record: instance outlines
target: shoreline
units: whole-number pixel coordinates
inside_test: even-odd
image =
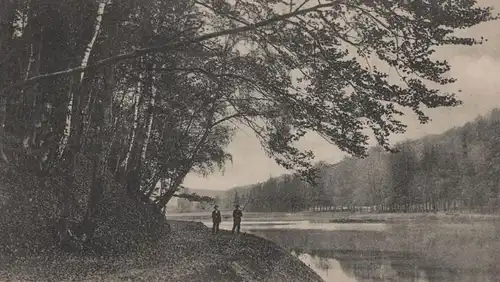
[[[299,212],[295,213],[277,212],[273,213],[259,212],[248,212],[244,214],[244,219],[242,223],[250,221],[260,222],[273,221],[280,221],[284,222],[291,221],[309,221],[315,223],[386,223],[415,222],[424,221],[440,221],[456,223],[471,223],[484,221],[488,222],[495,221],[500,221],[500,215],[496,214],[484,214],[457,212],[419,213],[372,213],[314,212]],[[168,213],[167,217],[172,220],[200,222],[211,221],[211,216],[209,212],[192,212],[188,213]],[[231,216],[228,211],[222,211],[223,221],[231,220]]]
[[[128,253],[120,257],[110,257],[106,258],[62,253],[57,251],[49,252],[42,256],[28,258],[5,264],[0,263],[0,281],[66,281],[76,279],[80,281],[211,281],[217,282],[222,281],[279,281],[316,282],[324,281],[314,271],[290,253],[273,242],[261,237],[252,234],[242,233],[238,236],[233,236],[230,231],[222,230],[216,235],[211,234],[211,229],[199,222],[187,221],[167,220],[171,227],[171,233],[154,246],[140,251]]]

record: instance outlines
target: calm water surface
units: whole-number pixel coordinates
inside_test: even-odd
[[[500,226],[484,224],[460,224],[416,223],[396,224],[374,223],[313,223],[306,220],[300,221],[249,221],[242,222],[242,232],[248,232],[272,240],[288,250],[316,272],[327,282],[390,281],[432,282],[436,281],[451,282],[487,282],[500,281]],[[232,221],[221,222],[221,229],[231,230]],[[211,221],[203,222],[211,228]]]

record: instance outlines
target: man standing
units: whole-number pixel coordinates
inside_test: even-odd
[[[238,235],[240,232],[240,227],[242,215],[242,211],[239,209],[239,205],[237,205],[236,204],[235,209],[233,212],[233,224],[232,233],[234,234],[236,228]]]
[[[215,205],[212,213],[213,225],[212,233],[215,234],[219,232],[219,225],[221,221],[221,214],[219,210],[218,209],[218,205]]]

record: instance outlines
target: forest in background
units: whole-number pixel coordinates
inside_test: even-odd
[[[397,153],[386,152],[381,147],[371,147],[366,158],[345,157],[340,163],[330,164],[322,162],[316,164],[320,169],[317,185],[313,186],[301,180],[298,176],[288,174],[272,178],[264,182],[245,187],[238,187],[230,190],[219,200],[222,208],[231,208],[236,202],[246,206],[246,211],[273,212],[293,212],[307,210],[311,208],[327,207],[354,211],[364,207],[372,211],[423,212],[456,210],[493,213],[499,211],[500,161],[500,109],[494,109],[490,113],[460,127],[453,128],[442,134],[429,136],[416,140],[410,140],[396,144]]]

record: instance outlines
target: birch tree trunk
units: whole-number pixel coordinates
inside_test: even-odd
[[[80,64],[81,68],[86,68],[91,53],[97,37],[100,31],[101,24],[103,15],[107,2],[101,2],[98,7],[95,26],[93,35],[91,39],[87,45],[85,49],[84,55]],[[70,91],[69,96],[69,100],[67,108],[67,112],[65,126],[62,139],[60,143],[59,150],[59,157],[62,157],[67,145],[69,137],[71,133],[72,124],[72,115],[74,99],[74,95],[73,91]],[[82,71],[80,75],[79,84],[81,84],[85,75],[85,71]]]
[[[67,164],[66,185],[62,190],[62,204],[61,213],[59,221],[59,243],[64,247],[71,239],[71,233],[69,224],[71,213],[71,191],[74,190],[77,155],[80,149],[80,137],[78,128],[81,118],[80,104],[82,87],[82,76],[75,74],[71,82],[70,93],[70,97],[68,105],[68,113],[66,117],[65,129],[64,134],[59,147],[59,159],[64,155]],[[96,27],[92,38],[86,48],[84,56],[82,60],[82,65],[87,64],[96,38],[99,32],[105,5],[107,3],[100,3],[98,9],[96,19]]]
[[[104,190],[106,181],[106,173],[108,170],[108,159],[116,132],[114,133],[111,132],[117,124],[117,118],[113,121],[112,113],[115,82],[114,72],[112,67],[107,67],[104,73],[104,90],[95,102],[94,126],[99,132],[97,140],[95,140],[93,148],[93,176],[91,185],[91,189],[87,204],[87,209],[82,224],[84,233],[86,236],[85,240],[91,240],[94,236],[97,225],[97,215]],[[102,48],[107,55],[112,55],[111,51],[114,45],[114,39],[117,33],[117,26],[113,23],[109,29],[107,40]]]
[[[151,71],[148,75],[151,77],[149,79],[150,85],[148,85],[151,95],[150,99],[150,103],[148,111],[149,116],[148,117],[148,122],[147,126],[145,139],[142,146],[141,153],[141,164],[143,164],[146,158],[146,155],[149,142],[151,136],[151,132],[154,118],[154,109],[156,100],[156,89],[154,85],[155,79],[154,75]]]
[[[140,96],[141,86],[139,81],[138,83],[136,93],[134,93],[134,118],[132,128],[132,132],[130,140],[128,149],[126,153],[126,155],[122,163],[123,171],[125,173],[127,172],[130,158],[132,153],[133,148],[135,144],[139,121],[139,110]]]
[[[96,18],[96,22],[93,35],[91,39],[86,47],[83,59],[82,60],[81,67],[83,68],[87,67],[90,56],[92,50],[99,33],[101,28],[102,19],[104,12],[106,6],[108,2],[104,1],[99,4]],[[82,82],[84,77],[85,73],[83,70],[80,76],[80,83]]]
[[[71,239],[70,225],[69,227],[71,212],[71,191],[74,190],[77,155],[80,141],[77,134],[71,134],[68,139],[68,144],[63,153],[64,164],[66,165],[65,186],[62,188],[61,199],[62,206],[59,221],[59,230],[58,239],[62,247],[66,247]],[[71,116],[72,123],[70,125],[73,132],[76,132],[79,118],[79,110],[78,112],[80,102],[79,95],[76,95],[74,101],[75,105],[72,109]],[[71,92],[80,90],[75,83],[71,88],[75,89]],[[72,83],[77,77],[73,76]]]

